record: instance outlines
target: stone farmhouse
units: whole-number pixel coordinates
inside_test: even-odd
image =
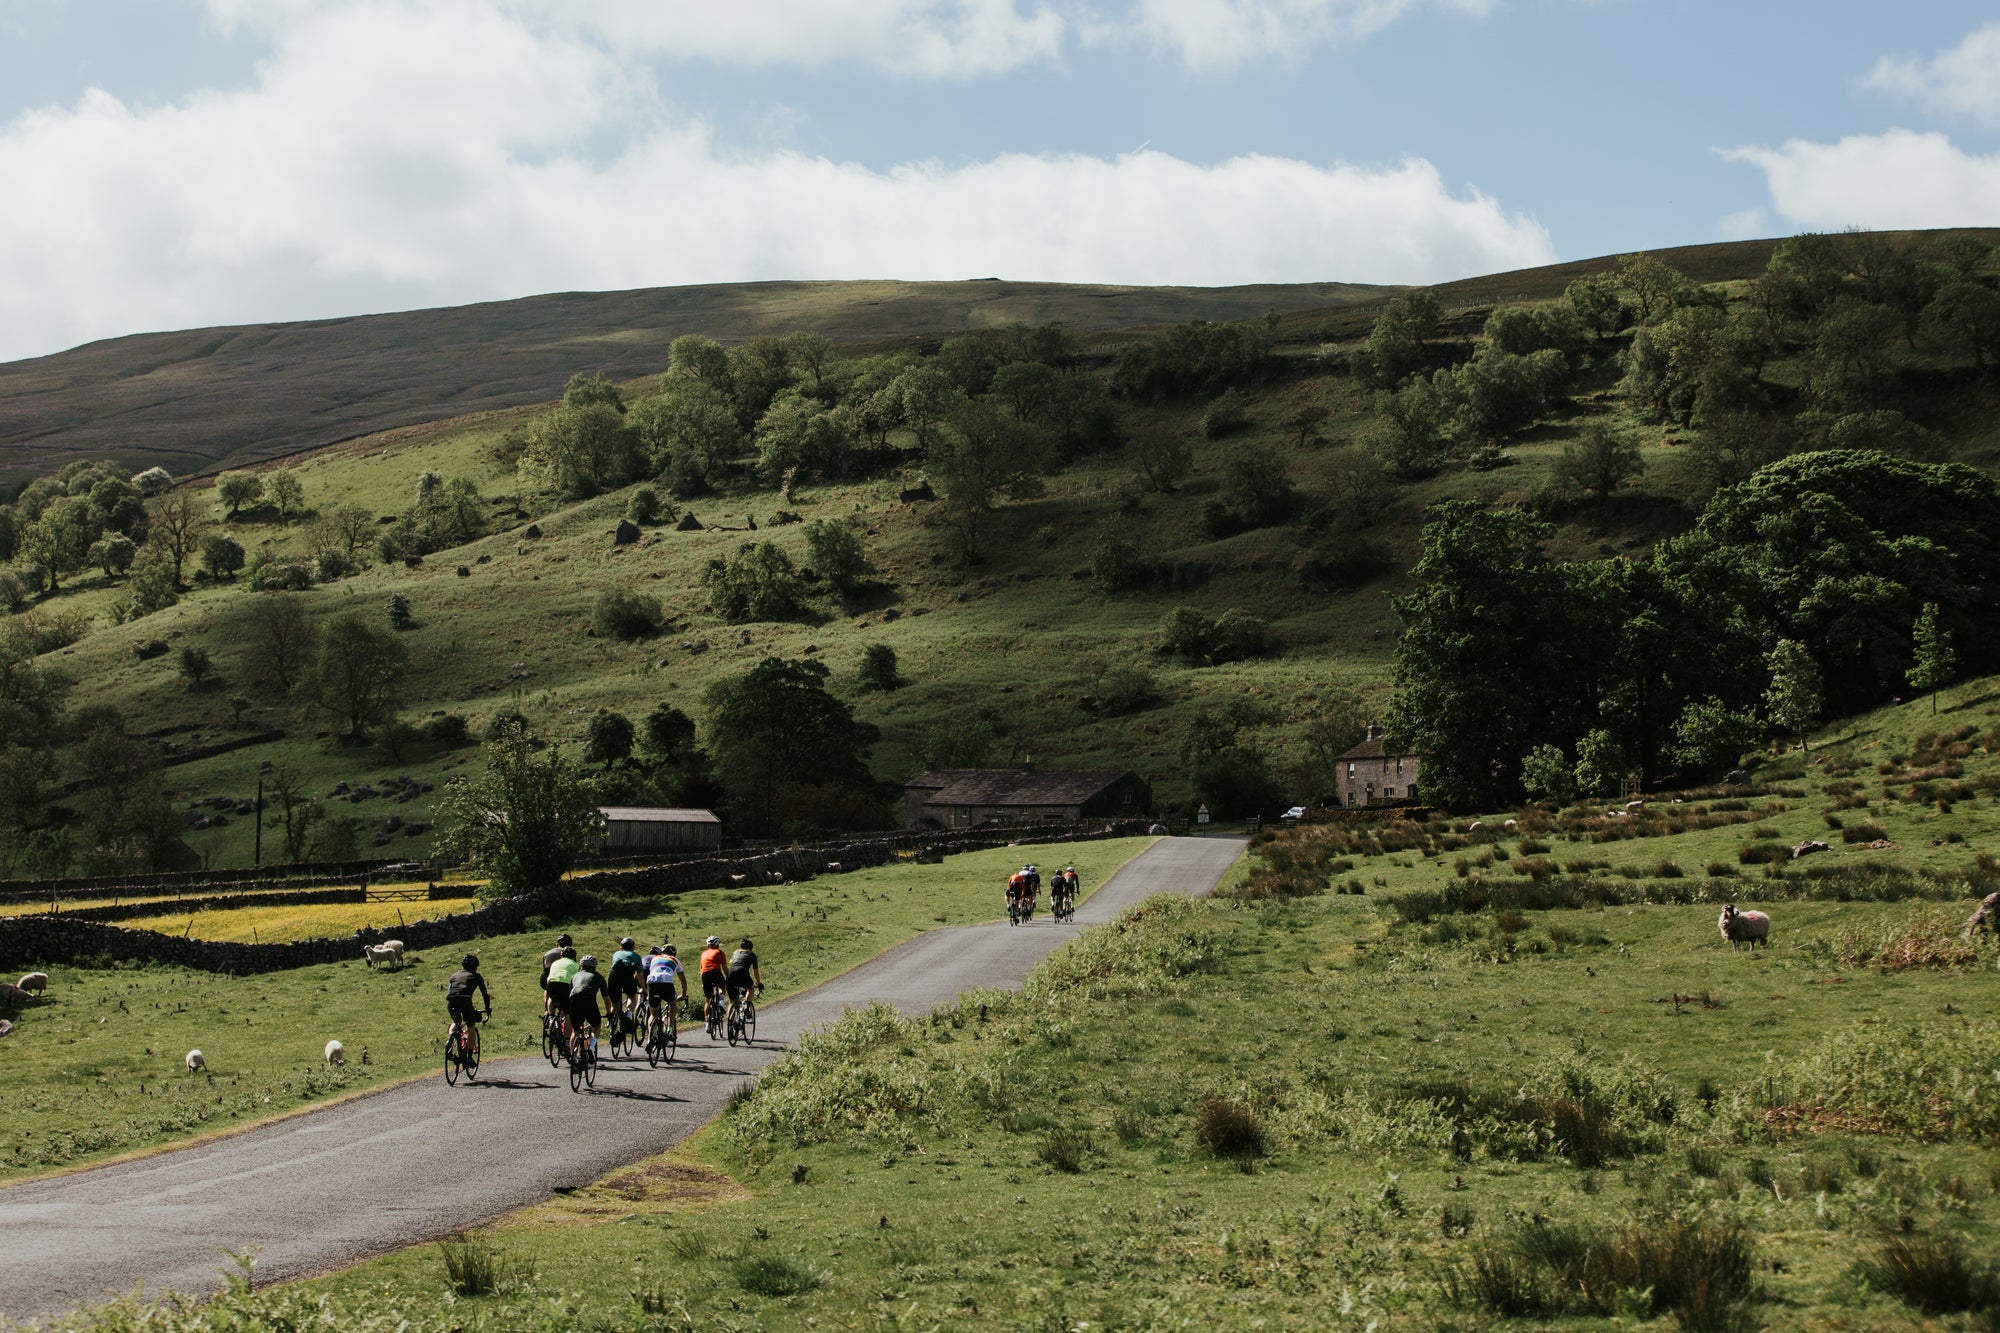
[[[911,827],[966,828],[989,822],[1011,823],[1142,817],[1152,812],[1151,786],[1131,770],[1036,770],[1031,766],[1011,769],[930,770],[906,782],[906,826]]]
[[[1390,748],[1383,727],[1370,724],[1362,741],[1339,757],[1336,790],[1338,804],[1343,807],[1362,807],[1387,803],[1415,803],[1419,798],[1419,772],[1422,756]]]

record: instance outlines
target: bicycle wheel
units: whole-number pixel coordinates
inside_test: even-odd
[[[448,1086],[456,1084],[460,1070],[460,1038],[455,1028],[447,1040],[444,1056],[444,1070]]]
[[[586,1046],[584,1055],[583,1078],[586,1085],[594,1088],[598,1067],[598,1058],[596,1052]]]
[[[581,1036],[572,1037],[568,1053],[569,1081],[573,1093],[581,1092],[583,1083],[583,1065],[588,1056]]]
[[[558,1025],[553,1015],[545,1012],[542,1027],[542,1056],[550,1062],[552,1069],[558,1062],[558,1045],[557,1041]]]
[[[467,1026],[465,1039],[461,1042],[461,1056],[466,1077],[470,1080],[476,1080],[480,1059],[480,1041],[477,1024]]]
[[[736,1002],[731,1002],[726,1019],[726,1034],[728,1043],[732,1047],[740,1043],[742,1029],[740,1004]]]
[[[746,997],[741,1027],[745,1044],[754,1044],[756,1024],[756,1011],[754,1000]]]

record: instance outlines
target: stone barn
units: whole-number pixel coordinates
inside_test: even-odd
[[[990,822],[1018,823],[1144,817],[1152,811],[1151,786],[1131,770],[1038,770],[1026,767],[1013,769],[930,770],[906,783],[906,826],[913,827],[967,828]]]
[[[602,850],[613,853],[661,850],[684,851],[716,851],[721,847],[721,821],[710,810],[648,807],[601,807],[600,812],[607,820]]]

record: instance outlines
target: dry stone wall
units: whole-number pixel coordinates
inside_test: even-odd
[[[1135,836],[1146,832],[1146,820],[879,835],[849,841],[739,855],[728,854],[641,868],[590,873],[462,913],[400,925],[391,930],[364,929],[345,939],[317,939],[283,943],[237,943],[194,939],[124,928],[74,912],[0,918],[0,965],[15,967],[131,961],[170,964],[214,972],[243,975],[360,958],[361,947],[393,936],[414,953],[477,937],[519,931],[528,917],[557,915],[576,898],[650,899],[701,889],[801,881],[888,863],[902,853],[915,852],[920,860],[1014,844]],[[300,901],[303,894],[241,895],[288,902]]]

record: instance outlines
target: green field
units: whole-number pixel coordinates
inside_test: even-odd
[[[622,934],[675,944],[688,959],[706,934],[755,935],[772,999],[834,976],[928,928],[993,919],[1007,871],[1026,853],[1012,847],[959,855],[937,865],[898,863],[792,885],[690,892],[663,899],[603,903],[527,933],[477,939],[410,957],[402,970],[370,969],[355,961],[232,979],[171,967],[52,968],[47,999],[20,1012],[4,1048],[9,1088],[22,1112],[0,1125],[0,1178],[21,1177],[232,1128],[335,1096],[434,1071],[443,1047],[443,986],[466,951],[479,953],[497,1004],[485,1041],[488,1057],[528,1051],[539,1043],[538,958],[559,929],[607,955]],[[1145,838],[1049,846],[1042,860],[1073,859],[1091,889],[1150,842]],[[339,1071],[323,1066],[322,1048],[333,1037],[343,1041],[350,1063]],[[207,1077],[191,1078],[182,1065],[189,1048],[205,1052]]]

